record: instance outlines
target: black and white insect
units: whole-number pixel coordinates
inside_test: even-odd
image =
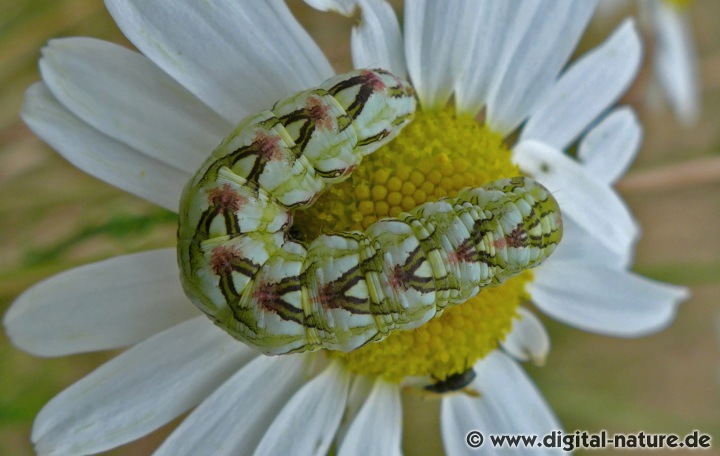
[[[447,376],[444,380],[439,380],[434,383],[424,386],[424,390],[434,393],[439,394],[451,393],[466,389],[469,384],[476,378],[476,373],[472,368],[468,368],[467,370]]]

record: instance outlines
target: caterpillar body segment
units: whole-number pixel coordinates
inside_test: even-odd
[[[293,210],[310,205],[327,186],[347,178],[366,156],[393,138],[413,117],[416,99],[409,84],[382,70],[360,70],[331,78],[316,89],[307,90],[278,101],[272,109],[244,119],[232,134],[214,151],[186,187],[181,200],[178,233],[178,258],[184,290],[195,304],[229,334],[269,355],[320,349],[350,351],[397,331],[418,327],[450,306],[464,302],[486,286],[496,285],[547,258],[560,240],[563,228],[557,203],[545,188],[525,177],[498,181],[481,188],[464,190],[457,197],[424,204],[395,218],[377,221],[364,232],[344,232],[321,236],[306,244],[293,239],[290,234]]]

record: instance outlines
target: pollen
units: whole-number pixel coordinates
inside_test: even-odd
[[[468,115],[457,114],[452,110],[417,112],[415,119],[391,142],[365,158],[349,179],[330,188],[309,209],[296,212],[294,227],[302,231],[309,240],[321,234],[347,230],[364,230],[378,219],[396,216],[426,202],[456,196],[459,191],[468,187],[478,187],[500,178],[520,176],[519,168],[511,162],[511,154],[501,137]],[[510,331],[517,306],[528,297],[524,287],[532,278],[532,272],[525,272],[499,286],[484,289],[475,297],[462,304],[446,309],[444,313],[414,330],[395,332],[382,341],[371,343],[349,353],[331,355],[346,359],[349,369],[355,373],[380,376],[397,383],[407,376],[422,376],[442,379],[465,370],[497,347]]]

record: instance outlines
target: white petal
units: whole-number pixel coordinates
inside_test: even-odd
[[[488,101],[487,120],[489,128],[498,133],[506,134],[514,130],[527,116],[554,83],[558,74],[569,58],[593,13],[597,1],[555,0],[544,0],[537,5],[530,20],[524,12],[519,13],[512,31],[518,37],[513,39],[518,41],[507,61],[498,67],[493,80]]]
[[[358,0],[305,0],[305,2],[312,7],[321,11],[332,11],[348,17],[352,16],[357,6]]]
[[[135,343],[198,314],[197,310],[184,295],[179,279],[175,249],[167,249],[122,256],[76,268],[52,277],[32,287],[19,296],[4,317],[7,334],[19,348],[39,356],[56,356],[121,347]]]
[[[348,17],[353,16],[359,8],[360,16],[359,23],[352,28],[351,42],[353,64],[354,68],[383,68],[400,77],[407,78],[407,71],[402,34],[397,17],[391,5],[385,0],[305,0],[307,4],[321,11],[333,11]]]
[[[694,123],[698,119],[700,108],[700,84],[698,74],[698,63],[691,31],[692,30],[689,17],[673,5],[669,5],[665,2],[651,2],[656,36],[655,65],[659,78],[676,113],[683,122],[688,125]]]
[[[336,434],[336,442],[341,442],[348,430],[349,426],[354,418],[360,410],[370,393],[374,385],[373,378],[363,375],[357,375],[352,377],[352,383],[348,397],[345,414]]]
[[[125,35],[132,43],[167,73],[226,119],[235,124],[247,114],[270,108],[274,102],[287,94],[318,85],[333,74],[330,64],[307,33],[294,18],[282,0],[252,1],[245,2],[210,0],[202,2],[172,2],[145,0],[106,0],[107,8]]]
[[[557,148],[564,149],[574,142],[581,133],[625,92],[631,83],[640,67],[642,54],[641,42],[632,20],[626,20],[604,43],[572,64],[546,94],[532,113],[522,131],[521,140],[538,140]]]
[[[551,257],[548,261],[535,271],[535,280],[527,287],[533,300],[540,309],[554,318],[584,330],[615,336],[630,337],[637,337],[656,332],[667,326],[674,318],[678,304],[689,297],[687,289],[650,280],[630,272],[607,266],[568,261]]]
[[[358,375],[353,377],[346,408],[348,415],[353,416],[359,411],[372,390],[375,383],[372,378],[364,375]]]
[[[172,165],[162,163],[101,133],[78,118],[59,103],[43,83],[36,83],[28,89],[21,115],[26,124],[40,137],[74,165],[86,172],[117,187],[146,199],[170,210],[177,211],[182,188],[192,175]]]
[[[193,174],[206,158],[232,129],[232,125],[228,123],[159,69],[146,57],[111,43],[89,38],[54,39],[43,50],[40,66],[44,81],[55,97],[76,116],[103,133],[157,160]]]
[[[561,427],[553,413],[531,380],[513,360],[496,350],[490,354],[475,366],[477,377],[469,387],[480,393],[480,397],[470,397],[466,395],[452,395],[442,399],[441,416],[441,428],[445,452],[449,455],[478,455],[478,449],[471,448],[465,443],[468,432],[475,430],[482,432],[484,436],[484,443],[479,453],[491,455],[502,454],[528,454],[528,449],[518,449],[517,452],[511,453],[509,448],[493,448],[489,440],[490,434],[535,434],[542,436]],[[533,448],[532,454],[566,454],[561,451],[544,448]]]
[[[391,455],[402,455],[401,447],[402,413],[400,398],[400,391],[397,385],[378,379],[375,383],[373,389],[359,412],[352,422],[348,431],[337,452],[338,456]]]
[[[349,372],[338,362],[333,362],[328,368],[298,391],[280,413],[269,427],[255,452],[255,456],[290,454],[305,455],[326,454],[332,442],[345,409],[349,383]]]
[[[614,110],[587,133],[580,143],[578,150],[578,158],[594,177],[610,185],[616,182],[629,168],[639,149],[642,138],[642,128],[632,109],[628,107],[621,107]]]
[[[33,428],[32,437],[37,452],[43,454],[84,454],[101,452],[141,437],[163,425],[198,403],[213,391],[244,362],[257,354],[215,327],[206,317],[202,316],[178,325],[143,342],[105,364],[52,399],[38,414]]]
[[[484,1],[478,4],[479,10],[476,16],[476,27],[477,33],[473,41],[467,43],[467,51],[469,58],[468,66],[462,73],[455,86],[457,110],[474,116],[478,114],[487,100],[492,80],[496,69],[501,59],[513,38],[509,33],[517,15],[522,9],[533,8],[529,3],[521,4],[519,0],[506,0],[504,1]]]
[[[611,249],[603,244],[596,241],[592,232],[582,227],[573,219],[566,216],[563,220],[563,236],[560,243],[551,256],[554,258],[586,263],[602,265],[624,269],[629,268],[633,260],[634,249],[630,249],[620,252]]]
[[[589,174],[583,166],[556,149],[535,141],[524,141],[517,145],[513,151],[513,157],[523,171],[532,176],[549,189],[558,201],[564,218],[572,218],[598,241],[621,256],[625,256],[631,250],[638,237],[639,230],[627,207],[614,190]]]
[[[351,40],[353,64],[355,68],[383,68],[388,70],[400,77],[407,78],[407,70],[404,53],[402,36],[398,20],[391,6],[384,0],[360,0],[362,15],[360,25],[353,27]]]
[[[281,357],[259,356],[236,373],[190,414],[162,445],[154,455],[193,455],[210,454],[215,456],[230,455],[251,454],[280,409],[302,385],[306,378],[307,357],[300,355]]]
[[[283,454],[326,454],[345,410],[350,375],[346,369],[334,361],[331,365],[297,392],[269,427],[255,452],[255,456]]]
[[[522,361],[526,361],[530,360],[537,365],[543,365],[550,348],[550,339],[543,325],[534,314],[523,307],[518,307],[518,315],[513,321],[513,326],[512,330],[501,344],[504,350],[516,359]]]
[[[451,96],[456,82],[468,62],[467,43],[475,40],[477,23],[478,5],[475,0],[461,0],[450,2],[439,2],[432,0],[418,0],[405,3],[405,52],[409,73],[423,108],[427,110],[443,108]]]

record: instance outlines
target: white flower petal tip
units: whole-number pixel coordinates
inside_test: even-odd
[[[641,40],[633,20],[625,20],[604,43],[584,55],[567,69],[533,110],[522,131],[521,140],[537,140],[559,149],[564,149],[573,143],[591,123],[620,98],[630,85],[639,70],[642,59],[642,49]]]
[[[544,365],[547,356],[550,350],[550,339],[544,327],[538,318],[531,312],[523,307],[518,307],[518,314],[514,320],[512,331],[508,335],[501,343],[502,348],[509,354],[519,361],[530,361],[539,366]]]
[[[304,0],[308,5],[321,11],[331,11],[347,17],[359,16],[357,23],[352,29],[351,37],[352,59],[354,68],[384,68],[401,77],[406,78],[408,73],[405,57],[402,33],[398,19],[391,5],[386,0]]]
[[[453,455],[476,454],[466,444],[465,437],[470,430],[482,429],[485,435],[493,433],[518,433],[543,435],[562,428],[552,411],[531,380],[515,361],[498,351],[494,351],[474,366],[477,376],[468,388],[481,393],[476,398],[465,395],[451,395],[443,398],[441,408],[441,427],[443,442],[446,454]],[[555,454],[565,454],[560,451]]]
[[[200,402],[213,392],[240,367],[258,354],[219,330],[203,315],[164,331],[139,344],[103,365],[53,398],[37,415],[31,437],[39,454],[95,454],[140,438],[172,420]]]
[[[639,150],[642,139],[642,128],[633,110],[628,107],[619,107],[612,111],[587,133],[580,143],[578,150],[578,158],[593,176],[609,184],[615,183],[627,171]]]
[[[698,73],[698,63],[689,15],[684,9],[678,8],[663,1],[650,2],[656,38],[656,44],[654,62],[659,80],[665,90],[666,96],[678,119],[686,126],[691,126],[696,123],[700,115],[701,95],[701,86]]]
[[[331,11],[347,17],[351,17],[355,14],[358,7],[358,0],[305,0],[305,3],[320,11]]]
[[[535,279],[527,288],[538,308],[548,315],[558,320],[586,331],[613,336],[633,338],[653,334],[666,328],[674,319],[679,305],[690,297],[688,288],[658,282],[618,268],[551,258],[542,267],[537,269]]]
[[[21,116],[30,129],[76,167],[112,185],[176,212],[183,187],[192,175],[171,164],[164,163],[146,155],[100,132],[77,117],[58,101],[43,82],[38,82],[27,90]]]
[[[198,314],[197,310],[184,295],[178,278],[175,250],[168,249],[123,256],[84,266],[61,273],[33,286],[20,295],[6,313],[3,320],[8,336],[17,347],[38,356],[57,356],[122,347],[135,343]]]
[[[558,201],[564,218],[571,218],[581,227],[609,249],[624,257],[633,250],[635,242],[639,239],[639,228],[624,202],[610,186],[593,176],[579,163],[555,148],[536,141],[522,141],[513,149],[513,158],[518,164],[521,170],[532,176],[547,187]]]
[[[373,68],[377,67],[384,68],[403,78],[407,77],[407,68],[404,51],[402,34],[397,17],[391,5],[384,0],[360,0],[361,13],[360,22],[357,26],[353,27],[351,40],[353,64],[355,68]]]
[[[400,394],[400,388],[396,385],[379,379],[374,382],[372,390],[350,425],[337,452],[338,456],[387,455],[401,455],[402,413]]]
[[[106,135],[165,164],[176,167],[188,173],[194,173],[209,154],[233,127],[151,62],[147,57],[112,43],[90,38],[75,37],[51,40],[43,50],[39,64],[43,79],[55,97],[76,116]]]

